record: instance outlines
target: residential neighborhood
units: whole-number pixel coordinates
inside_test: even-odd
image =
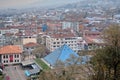
[[[109,29],[111,25],[116,25],[120,26],[120,9],[119,0],[83,0],[77,0],[79,1],[64,4],[63,6],[61,2],[61,5],[48,8],[44,8],[40,7],[16,9],[9,8],[5,9],[0,8],[0,71],[1,73],[0,80],[55,80],[59,80],[58,78],[62,78],[60,80],[88,80],[91,74],[94,74],[93,69],[92,70],[91,65],[93,58],[91,58],[97,54],[96,49],[99,53],[99,50],[104,49],[109,45],[113,45],[108,43],[106,43],[105,34],[105,30]],[[69,74],[70,79],[66,77],[64,77],[65,74]],[[109,80],[107,79],[89,79],[91,80]],[[54,74],[56,78],[52,79],[51,76],[53,76]],[[110,79],[113,80],[120,80],[117,78],[115,79]],[[119,39],[118,37],[114,40]],[[111,71],[111,75],[112,73],[114,71]],[[103,70],[106,69],[105,67]],[[44,79],[40,78],[43,77]],[[110,69],[112,69],[111,66]],[[72,72],[73,69],[73,74]],[[52,74],[50,75],[47,74]]]

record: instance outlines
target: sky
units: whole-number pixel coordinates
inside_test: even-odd
[[[12,8],[16,8],[14,9],[19,8],[26,8],[37,7],[41,7],[54,6],[55,4],[55,6],[69,3],[76,2],[79,0],[0,0],[0,9]]]

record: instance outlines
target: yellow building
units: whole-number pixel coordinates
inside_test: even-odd
[[[31,42],[36,43],[37,43],[37,42],[36,38],[32,37],[28,38],[30,37],[26,38],[24,38],[22,39],[23,45],[24,45]]]

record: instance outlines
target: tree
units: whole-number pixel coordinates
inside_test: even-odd
[[[39,80],[76,80],[77,77],[77,80],[86,80],[87,77],[83,75],[86,74],[87,70],[85,73],[86,67],[85,69],[85,65],[81,65],[82,61],[81,57],[77,57],[73,55],[69,55],[71,56],[64,62],[60,61],[55,65],[59,65],[57,66],[53,69],[49,71],[45,71],[41,72],[41,74],[39,76]]]
[[[95,66],[93,68],[96,72],[96,74],[95,74],[97,78],[96,80],[101,80],[100,78],[100,77],[104,78],[102,80],[120,80],[120,73],[119,75],[120,71],[120,26],[118,25],[113,25],[109,27],[103,32],[103,34],[104,32],[103,37],[105,43],[105,47],[99,50],[96,50],[96,54],[97,53],[93,58],[91,62],[93,63],[91,64]]]
[[[48,53],[48,51],[44,45],[41,45],[39,46],[34,50],[31,52],[35,55],[37,56],[35,57],[40,57],[38,58],[43,57]]]
[[[37,43],[41,44],[42,42],[42,38],[39,34],[37,37]]]

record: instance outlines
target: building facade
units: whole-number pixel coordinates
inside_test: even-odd
[[[46,46],[51,52],[65,44],[69,46],[70,48],[76,52],[77,52],[82,49],[82,44],[79,44],[80,39],[81,38],[77,37],[71,33],[67,34],[66,32],[66,34],[62,33],[60,34],[54,34],[50,36],[49,35],[46,39]]]
[[[5,46],[1,48],[0,49],[0,63],[3,63],[4,65],[15,64],[21,63],[21,55],[22,51],[20,47],[18,46],[12,45],[8,45],[10,46]]]
[[[73,22],[66,21],[62,22],[62,29],[72,28],[74,31],[79,31],[79,22]]]

